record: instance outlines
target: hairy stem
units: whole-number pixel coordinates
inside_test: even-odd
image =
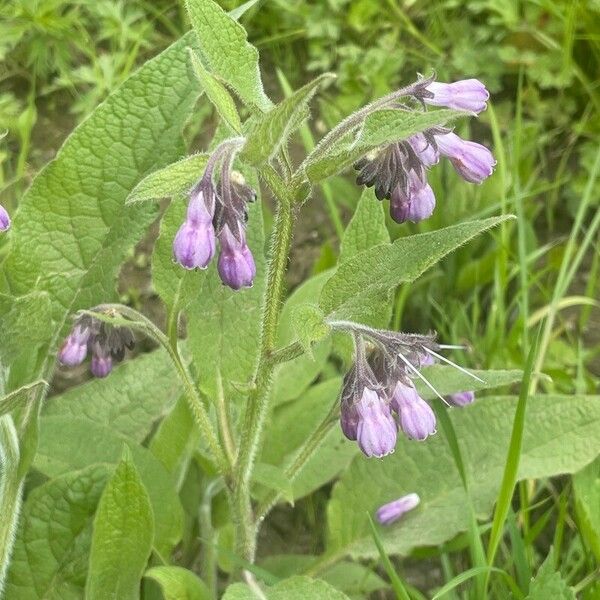
[[[249,561],[254,560],[256,529],[251,505],[250,486],[254,464],[261,444],[265,420],[268,412],[268,397],[271,378],[275,363],[270,359],[275,346],[278,323],[285,286],[285,274],[292,237],[293,217],[290,195],[279,176],[272,170],[268,169],[263,174],[279,198],[276,220],[272,236],[272,244],[267,279],[267,286],[263,307],[260,357],[254,381],[254,388],[249,397],[243,421],[236,465],[233,498],[233,510],[236,521],[236,551],[239,556]]]

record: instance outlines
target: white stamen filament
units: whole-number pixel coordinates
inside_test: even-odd
[[[399,353],[398,355],[401,360],[406,364],[408,368],[414,372],[436,395],[440,399],[448,406],[451,405],[446,401],[444,397],[439,394],[439,393],[429,381],[421,374],[419,370],[414,367],[403,355]]]
[[[423,346],[423,349],[430,354],[434,356],[440,360],[449,364],[458,370],[480,382],[485,384],[485,381],[480,378],[466,369],[458,365],[449,359],[439,354],[428,348]]]

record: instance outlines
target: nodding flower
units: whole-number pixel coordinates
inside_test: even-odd
[[[465,79],[453,83],[431,82],[426,89],[433,93],[433,97],[424,98],[424,102],[431,105],[440,106],[477,113],[484,111],[487,107],[487,101],[489,98],[489,93],[484,84],[476,79]]]
[[[219,235],[219,240],[221,245],[221,249],[218,261],[218,273],[223,283],[235,291],[245,287],[251,287],[256,273],[256,268],[253,256],[246,241],[245,233],[240,226],[237,237],[233,234],[228,225],[225,225]]]
[[[465,406],[474,402],[475,398],[475,395],[473,391],[465,391],[456,393],[446,396],[446,399],[451,406],[461,407]]]
[[[457,172],[467,181],[473,183],[481,183],[493,173],[496,162],[492,154],[485,146],[468,140],[464,140],[454,133],[450,133],[435,136],[438,148],[441,155],[448,157]]]
[[[389,525],[400,519],[403,515],[417,507],[420,502],[420,497],[415,493],[411,493],[385,504],[378,508],[376,512],[376,518],[379,523],[383,525]]]
[[[434,413],[430,406],[420,397],[412,383],[405,384],[399,381],[397,382],[393,393],[391,402],[398,416],[401,429],[409,439],[417,440],[421,441],[436,433],[436,418]]]
[[[357,406],[358,417],[357,430],[357,441],[360,448],[367,457],[383,457],[393,452],[395,448],[397,436],[397,426],[386,401],[378,395],[376,391],[365,387],[361,398]]]

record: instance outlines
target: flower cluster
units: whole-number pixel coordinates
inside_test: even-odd
[[[358,184],[373,187],[378,200],[390,199],[390,215],[398,223],[409,221],[418,222],[432,216],[436,202],[432,188],[427,182],[427,169],[439,162],[441,156],[448,158],[461,177],[470,183],[481,183],[492,174],[496,162],[490,151],[483,145],[463,139],[448,129],[441,127],[433,127],[425,131],[372,152],[355,163]],[[423,86],[414,86],[415,97],[423,103],[478,113],[485,110],[489,94],[484,85],[475,78],[448,84],[423,79]]]
[[[246,183],[242,175],[232,169],[233,160],[242,143],[241,139],[236,138],[226,141],[216,148],[208,161],[204,172],[199,182],[191,191],[185,220],[179,229],[173,241],[173,252],[176,261],[186,269],[206,269],[215,254],[217,239],[220,243],[220,252],[217,265],[219,275],[223,283],[234,290],[252,286],[256,271],[254,259],[246,240],[245,230],[247,218],[247,203],[256,200],[256,193]],[[217,185],[214,184],[215,171],[220,171]]]
[[[354,363],[345,378],[341,396],[340,424],[344,435],[349,439],[356,442],[367,457],[382,457],[394,452],[399,428],[409,439],[424,440],[436,432],[436,417],[432,409],[416,390],[413,379],[419,378],[441,399],[448,405],[462,406],[473,401],[474,396],[471,391],[443,398],[421,373],[420,369],[438,360],[445,362],[476,379],[480,379],[438,353],[448,347],[436,343],[433,335],[408,334],[376,329],[354,323],[331,321],[330,326],[351,332],[355,343],[356,355]],[[367,357],[367,343],[373,348]]]
[[[0,232],[6,231],[10,228],[11,222],[10,216],[4,207],[0,204]]]
[[[124,357],[126,348],[131,350],[134,345],[134,337],[132,333],[127,327],[113,326],[88,314],[83,314],[77,318],[69,335],[65,340],[58,354],[59,361],[64,365],[72,367],[82,363],[90,351],[92,356],[90,366],[91,373],[96,377],[103,378],[111,372],[114,361],[121,361]]]

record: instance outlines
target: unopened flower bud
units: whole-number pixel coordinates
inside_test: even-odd
[[[452,405],[458,407],[462,407],[472,403],[475,399],[475,395],[473,391],[465,391],[456,393],[446,396],[446,400]]]
[[[424,166],[429,167],[438,163],[440,157],[439,153],[433,145],[426,139],[425,135],[421,133],[418,133],[408,138],[408,141],[415,152],[422,162]]]
[[[393,191],[390,201],[390,215],[397,223],[402,223],[408,220],[416,223],[421,221],[430,217],[435,207],[435,196],[430,185],[422,181],[413,171],[409,175],[409,189],[408,194],[399,186]]]
[[[400,519],[405,513],[414,509],[420,502],[419,496],[415,493],[411,493],[393,501],[383,505],[377,510],[376,515],[378,522],[384,525],[388,525]]]
[[[353,441],[357,440],[359,416],[356,406],[342,401],[340,415],[340,423],[342,431],[347,439]]]
[[[219,240],[221,244],[221,250],[218,261],[218,272],[223,283],[234,290],[238,290],[244,287],[251,287],[256,273],[256,268],[253,256],[246,242],[244,232],[240,231],[240,239],[237,239],[230,230],[228,225],[225,225],[219,235]]]
[[[397,427],[388,406],[373,389],[365,388],[361,399],[357,406],[359,418],[357,429],[357,438],[358,444],[363,453],[368,457],[374,456],[380,458],[394,452],[397,436]]]
[[[441,154],[448,157],[457,172],[467,181],[473,183],[481,183],[493,173],[496,162],[491,152],[484,146],[475,142],[461,139],[459,136],[451,132],[447,134],[436,136],[436,141]]]
[[[61,348],[58,355],[59,361],[66,366],[75,366],[81,364],[87,355],[87,347],[90,334],[90,329],[77,324],[66,339]]]
[[[9,229],[11,224],[11,220],[9,215],[5,208],[0,204],[0,232],[3,232]]]
[[[90,370],[93,375],[98,378],[104,378],[111,372],[113,364],[111,354],[103,349],[97,342],[92,345],[92,357],[90,366]]]
[[[483,83],[476,79],[459,80],[453,83],[447,83],[433,82],[428,85],[426,89],[433,93],[433,98],[424,98],[425,102],[431,105],[440,106],[444,106],[450,108],[478,113],[486,109],[487,105],[486,103],[489,98],[489,93]]]
[[[420,397],[412,384],[406,385],[401,382],[397,382],[391,401],[392,405],[395,409],[399,416],[400,427],[409,439],[423,440],[436,432],[436,418],[434,413],[430,406]]]

